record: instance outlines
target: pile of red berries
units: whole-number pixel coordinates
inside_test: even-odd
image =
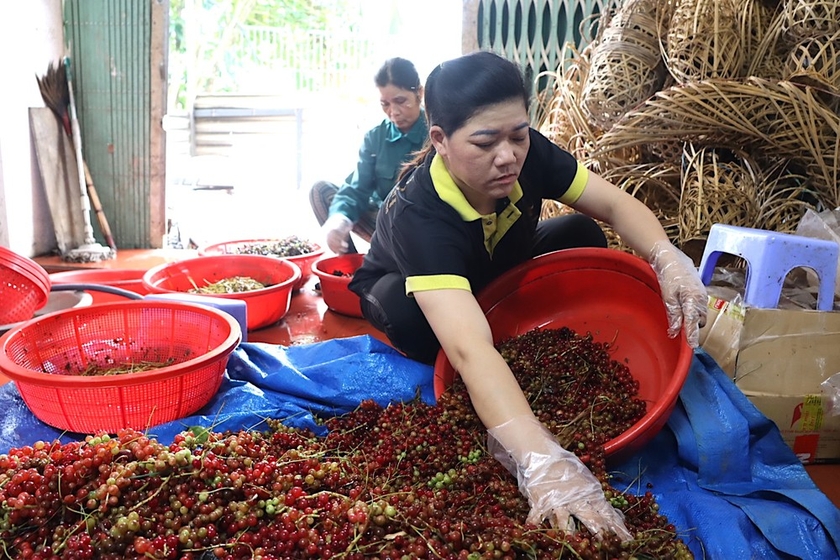
[[[525,523],[529,508],[514,479],[485,449],[486,432],[472,408],[463,384],[457,383],[432,406],[419,401],[382,407],[366,400],[352,413],[324,420],[329,435],[322,437],[269,420],[269,430],[219,433],[199,428],[180,433],[169,446],[130,429],[111,436],[103,434],[66,444],[40,442],[0,455],[0,539],[3,557],[35,559],[130,558],[236,559],[241,558],[378,558],[398,559],[429,558],[463,560],[531,558],[601,559],[692,558],[691,553],[659,509],[650,492],[638,496],[614,490],[604,466],[603,441],[611,431],[603,422],[617,422],[614,409],[602,406],[596,390],[599,384],[620,386],[620,391],[632,391],[632,379],[613,380],[621,367],[595,359],[598,344],[568,331],[548,331],[541,342],[567,348],[538,369],[544,373],[538,394],[531,393],[536,386],[521,381],[531,402],[544,412],[563,409],[561,441],[581,458],[601,481],[608,500],[621,511],[635,540],[622,544],[614,535],[598,541],[583,527],[573,533]],[[508,341],[506,351],[521,351],[534,341],[525,338]],[[570,390],[579,394],[572,399],[590,410],[567,411]],[[575,355],[567,366],[553,365]],[[591,398],[581,398],[591,388]]]

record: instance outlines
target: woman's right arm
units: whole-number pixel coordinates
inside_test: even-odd
[[[375,186],[374,173],[376,158],[377,128],[366,132],[359,154],[356,168],[336,193],[330,205],[328,217],[322,227],[322,231],[330,250],[337,254],[345,254],[349,247],[349,238],[354,225],[368,208],[370,198]]]
[[[605,499],[600,482],[574,454],[562,448],[553,436],[535,417],[511,370],[494,346],[489,325],[473,294],[467,290],[448,289],[413,293],[452,365],[464,381],[477,414],[488,431],[490,452],[518,479],[520,491],[528,498],[531,510],[527,521],[537,525],[547,518],[555,527],[573,530],[572,517],[577,517],[594,535],[612,531],[625,541],[631,538],[619,514]]]
[[[414,296],[431,326],[450,362],[466,384],[473,406],[485,426],[497,426],[516,416],[531,413],[530,407],[508,366],[494,346],[489,325],[473,294],[469,291],[456,289],[414,292]]]

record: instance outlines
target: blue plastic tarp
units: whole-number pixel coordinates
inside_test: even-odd
[[[697,558],[722,559],[840,559],[840,512],[814,484],[773,423],[760,413],[706,353],[698,350],[679,401],[666,426],[641,452],[615,467],[614,485],[637,493],[652,492],[660,506]],[[186,427],[202,426],[216,431],[265,428],[265,418],[281,419],[288,425],[323,433],[324,427],[313,418],[350,412],[363,400],[371,399],[381,404],[411,400],[419,395],[425,402],[434,403],[433,368],[409,360],[374,338],[368,335],[291,347],[257,343],[242,343],[231,356],[222,386],[213,400],[194,416],[150,428],[149,433],[165,444]],[[38,421],[26,408],[13,382],[0,387],[0,453],[41,440],[74,440],[82,435],[63,433]]]

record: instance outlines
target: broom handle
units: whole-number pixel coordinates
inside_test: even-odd
[[[90,199],[87,192],[87,183],[85,179],[84,162],[82,155],[82,145],[77,116],[72,83],[71,77],[70,58],[65,56],[64,61],[66,71],[69,96],[69,104],[73,142],[76,156],[81,205],[83,210],[85,241],[86,245],[95,243],[92,226],[89,214],[91,210]]]
[[[109,225],[93,182],[93,180],[86,162],[83,162],[84,172],[88,195],[92,206],[97,217],[101,230],[106,242],[111,249],[116,250],[117,248],[113,237]]]

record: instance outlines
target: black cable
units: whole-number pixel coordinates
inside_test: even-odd
[[[77,283],[79,284],[70,283],[68,284],[55,284],[51,286],[51,291],[98,291],[112,294],[135,300],[142,300],[143,296],[134,292],[127,290],[110,286],[94,284]]]

